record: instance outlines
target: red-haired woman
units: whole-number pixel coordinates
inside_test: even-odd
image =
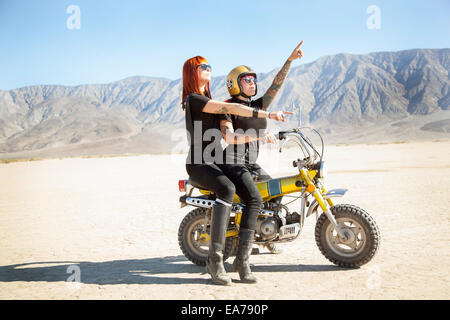
[[[206,265],[214,283],[224,285],[231,285],[231,279],[226,273],[223,264],[223,252],[225,241],[225,235],[232,203],[236,189],[232,181],[220,168],[223,163],[222,146],[221,148],[222,134],[219,128],[218,114],[232,114],[246,117],[267,118],[279,121],[285,121],[285,116],[288,112],[279,111],[270,113],[262,110],[255,110],[238,103],[228,103],[212,100],[209,85],[211,78],[211,68],[206,59],[200,56],[196,56],[186,61],[183,67],[183,85],[182,102],[186,117],[186,125],[190,147],[186,165],[187,172],[192,179],[207,189],[215,193],[217,198],[213,207],[211,220],[209,252]]]

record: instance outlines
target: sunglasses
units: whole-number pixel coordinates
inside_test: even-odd
[[[242,80],[248,84],[250,84],[252,82],[256,84],[257,83],[257,79],[255,77],[249,76],[245,76],[247,77],[242,77],[241,80]]]
[[[204,70],[207,70],[209,68],[211,72],[212,68],[211,65],[205,64],[201,64],[196,67],[201,67],[203,71]]]

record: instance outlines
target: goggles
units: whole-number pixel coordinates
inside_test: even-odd
[[[257,79],[255,77],[251,76],[245,76],[240,79],[242,80],[248,84],[250,84],[252,82],[256,84],[257,83]]]
[[[207,70],[209,67],[210,72],[212,69],[211,65],[205,64],[201,64],[196,67],[201,67],[203,71],[204,69],[204,71]]]

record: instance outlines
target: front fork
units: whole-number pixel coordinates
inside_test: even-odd
[[[325,187],[321,186],[321,192],[318,191],[315,185],[307,173],[306,169],[302,168],[300,171],[301,176],[305,181],[307,185],[306,191],[310,193],[316,200],[319,205],[330,221],[334,226],[339,235],[343,239],[347,238],[345,234],[339,226],[330,209],[334,204],[331,198],[324,199],[322,195],[326,193]]]

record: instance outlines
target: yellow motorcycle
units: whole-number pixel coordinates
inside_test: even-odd
[[[315,240],[318,248],[327,259],[338,266],[356,268],[368,263],[376,254],[380,243],[380,233],[374,219],[364,210],[356,206],[347,204],[334,204],[333,198],[345,196],[347,189],[326,190],[323,181],[327,174],[327,167],[322,158],[324,149],[323,139],[318,132],[314,130],[319,136],[322,146],[320,154],[308,137],[303,133],[304,129],[297,128],[292,130],[279,132],[277,137],[283,142],[280,148],[280,153],[287,141],[294,141],[302,150],[302,158],[293,161],[293,166],[298,169],[298,174],[259,182],[256,175],[254,179],[263,199],[263,204],[257,220],[255,235],[255,244],[263,245],[271,243],[275,244],[294,241],[299,237],[306,217],[316,215]],[[209,230],[212,209],[216,196],[191,179],[179,181],[179,191],[185,193],[180,199],[181,207],[189,206],[197,207],[186,215],[179,226],[178,239],[181,250],[187,259],[200,266],[205,266],[210,241]],[[237,253],[239,228],[244,205],[240,201],[239,197],[235,195],[226,235],[226,241],[223,257],[224,261]],[[281,203],[281,197],[298,193],[294,200],[300,200],[299,212],[290,212],[287,206]],[[196,188],[201,194],[196,196],[191,195]]]

